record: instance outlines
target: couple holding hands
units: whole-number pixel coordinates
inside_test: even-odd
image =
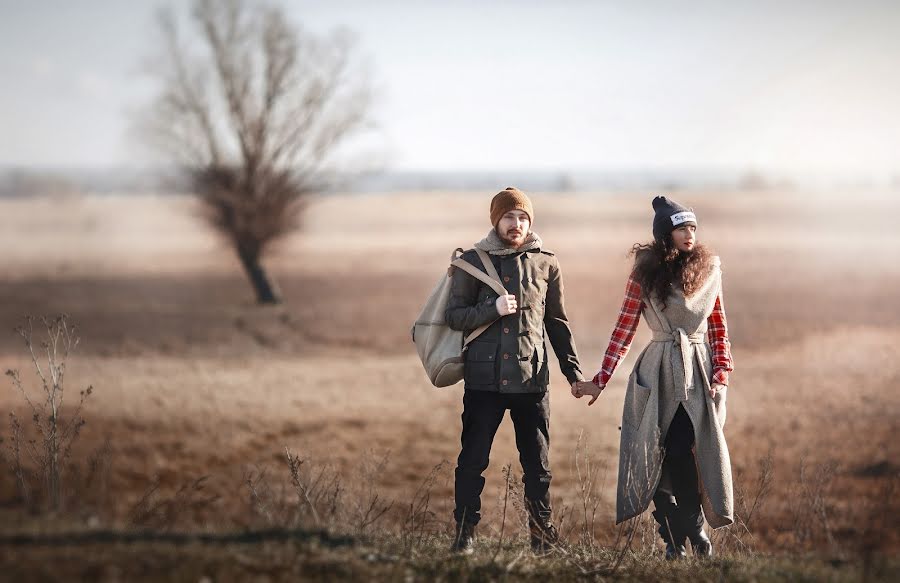
[[[558,259],[533,230],[535,213],[529,197],[512,186],[495,195],[490,206],[491,232],[474,247],[486,252],[509,295],[498,296],[491,287],[462,270],[454,269],[445,319],[451,328],[468,332],[494,322],[466,348],[461,444],[455,475],[455,535],[451,551],[465,553],[472,552],[491,446],[506,411],[510,412],[523,471],[524,492],[533,551],[544,552],[559,542],[550,503],[548,358],[545,337],[549,340],[576,399],[589,396],[594,404],[629,348],[642,315],[653,336],[638,358],[628,379],[621,426],[616,523],[638,516],[652,503],[668,560],[686,556],[688,539],[695,556],[711,557],[713,547],[704,531],[704,520],[714,529],[733,522],[731,465],[724,435],[726,389],[732,362],[723,305],[720,260],[697,240],[697,218],[692,210],[662,196],[653,198],[652,242],[633,245],[634,262],[622,306],[599,372],[589,381],[584,381],[564,305],[563,282]],[[462,259],[479,266],[477,250],[463,252]]]

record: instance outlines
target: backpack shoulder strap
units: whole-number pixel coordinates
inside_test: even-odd
[[[454,253],[451,265],[461,269],[470,275],[490,286],[498,295],[506,295],[509,293],[501,283],[499,276],[490,259],[484,251],[476,249],[478,255],[489,274],[487,274],[478,269],[470,263],[460,258],[456,258],[456,251],[462,251],[462,249],[457,249]],[[464,340],[464,348],[466,346],[490,327],[494,322],[494,320],[472,331]]]
[[[494,320],[472,331],[465,339],[464,344],[464,348],[468,346],[473,340],[479,336],[489,328],[496,320]]]
[[[468,262],[462,259],[455,259],[451,265],[460,269],[491,287],[498,295],[507,295],[508,293],[499,280],[489,276]],[[489,259],[487,263],[493,267]]]
[[[502,281],[494,266],[491,260],[489,255],[484,251],[480,249],[476,248],[475,250],[478,256],[481,260],[483,264],[488,275],[494,279],[499,282]]]

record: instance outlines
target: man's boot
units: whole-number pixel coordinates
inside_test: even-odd
[[[559,538],[558,531],[552,523],[551,518],[552,511],[547,505],[537,501],[532,501],[526,500],[526,507],[528,510],[529,518],[528,522],[532,551],[537,554],[544,554],[548,552],[559,543]]]
[[[475,524],[464,521],[457,524],[454,533],[454,538],[450,548],[450,552],[466,555],[470,555],[474,552],[475,532]]]
[[[658,496],[655,500],[656,509],[652,514],[660,526],[659,533],[662,539],[666,544],[665,556],[666,560],[675,560],[687,557],[685,545],[686,537],[681,529],[677,519],[677,509],[674,503],[669,500],[667,496]]]

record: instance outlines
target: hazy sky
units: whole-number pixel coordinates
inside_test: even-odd
[[[380,129],[371,142],[386,155],[389,167],[399,169],[679,169],[706,168],[900,175],[900,2],[888,0],[804,1],[553,1],[299,1],[285,2],[293,19],[319,32],[343,25],[358,33],[360,51],[370,63],[379,96],[374,113]],[[129,114],[151,95],[151,86],[139,73],[141,58],[153,52],[155,2],[100,0],[0,0],[0,164],[71,166],[131,165],[149,160],[128,131]]]

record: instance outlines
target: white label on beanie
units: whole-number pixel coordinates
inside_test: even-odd
[[[692,222],[696,223],[696,215],[692,212],[681,212],[670,216],[674,227],[686,222]]]

